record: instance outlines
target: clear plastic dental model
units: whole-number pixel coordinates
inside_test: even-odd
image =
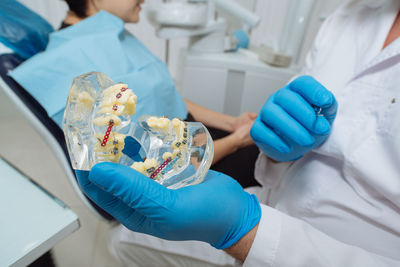
[[[100,162],[114,162],[129,166],[150,178],[169,188],[178,188],[199,183],[202,181],[211,164],[213,156],[213,142],[206,128],[200,123],[185,122],[175,118],[171,120],[165,117],[143,116],[135,124],[130,117],[135,114],[136,110],[137,97],[127,84],[115,83],[103,73],[92,72],[75,78],[72,83],[64,115],[63,126],[69,153],[73,168],[79,170],[89,170],[96,164]]]

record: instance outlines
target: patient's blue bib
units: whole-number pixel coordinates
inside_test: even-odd
[[[137,112],[132,119],[136,120],[143,115],[167,116],[171,118],[176,118],[186,119],[187,110],[184,100],[178,93],[166,65],[155,56],[135,37],[125,30],[123,21],[117,17],[101,10],[99,13],[63,30],[50,34],[49,43],[45,51],[36,55],[15,69],[10,75],[36,99],[45,109],[52,118],[61,126],[63,113],[66,103],[72,79],[77,76],[93,71],[103,72],[116,82],[127,83],[138,97]]]

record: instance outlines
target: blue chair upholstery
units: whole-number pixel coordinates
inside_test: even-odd
[[[69,157],[66,145],[66,143],[63,131],[58,126],[48,115],[44,108],[23,88],[7,74],[16,67],[24,61],[22,58],[15,54],[2,54],[0,57],[0,76],[3,80],[11,89],[18,97],[36,118],[43,124],[47,130],[55,139],[58,143],[64,153],[70,167],[74,174]],[[104,211],[93,202],[87,198],[88,201],[101,217],[109,221],[114,218]]]
[[[22,58],[26,59],[45,49],[47,45],[49,33],[53,31],[52,26],[44,19],[21,3],[15,0],[0,0],[0,42],[11,49]]]

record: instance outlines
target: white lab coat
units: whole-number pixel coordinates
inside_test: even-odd
[[[294,163],[274,164],[262,153],[257,161],[256,178],[264,187],[247,189],[257,193],[260,202],[271,206],[262,205],[262,215],[255,241],[243,266],[400,266],[400,38],[382,51],[383,44],[399,9],[400,0],[353,0],[345,3],[325,22],[307,59],[304,74],[312,75],[334,93],[339,104],[339,110],[330,136],[325,144]],[[127,266],[145,265],[162,266],[225,266],[234,264],[234,259],[221,251],[216,250],[207,244],[195,241],[173,242],[130,231],[121,226],[112,231],[110,249]]]
[[[324,145],[294,163],[274,164],[264,155],[260,155],[256,165],[256,178],[264,187],[258,196],[275,209],[262,205],[262,216],[256,237],[244,266],[400,266],[400,38],[382,51],[383,45],[399,9],[400,1],[390,0],[380,6],[371,1],[351,1],[345,4],[325,22],[308,57],[304,73],[312,75],[334,93],[339,104],[339,110],[330,136]]]

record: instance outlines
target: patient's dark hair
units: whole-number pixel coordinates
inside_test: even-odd
[[[86,13],[87,5],[87,1],[89,0],[65,0],[68,5],[70,10],[74,12],[78,17],[83,18],[87,17]]]

